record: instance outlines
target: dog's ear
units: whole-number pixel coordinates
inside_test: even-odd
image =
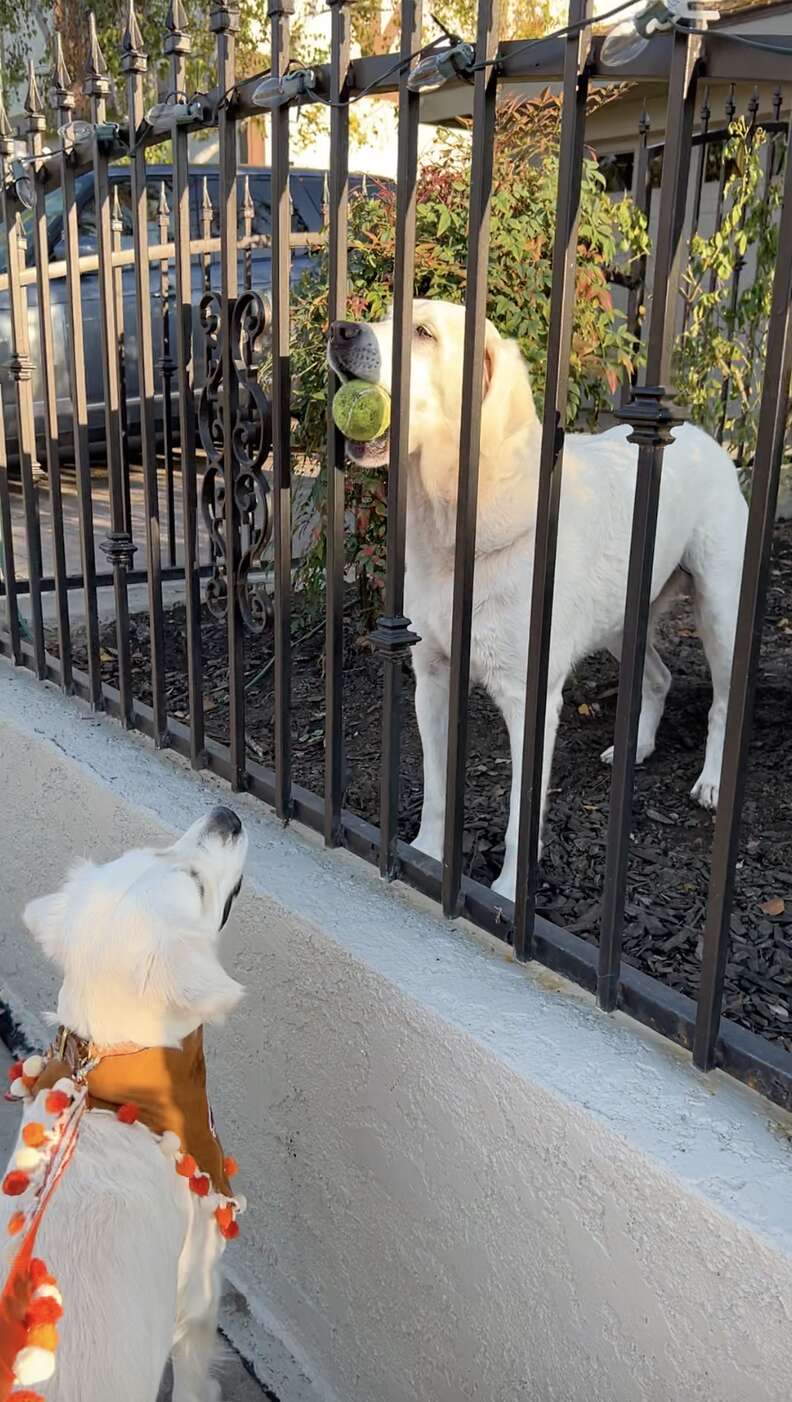
[[[61,968],[65,967],[66,926],[66,913],[74,885],[82,875],[94,869],[90,861],[80,861],[73,866],[62,888],[53,894],[35,899],[27,904],[23,912],[23,921],[46,955]]]
[[[62,968],[65,963],[65,930],[64,921],[68,897],[66,888],[47,896],[35,899],[27,904],[23,912],[23,920],[29,931],[48,957]]]
[[[189,934],[176,931],[161,937],[144,959],[139,970],[139,991],[152,1005],[194,1014],[199,1022],[220,1024],[241,998],[245,990],[226,973],[209,941],[197,940]]]
[[[482,441],[497,444],[503,442],[519,431],[523,431],[536,417],[528,370],[517,343],[502,337],[491,323],[487,320],[484,362],[482,420]]]

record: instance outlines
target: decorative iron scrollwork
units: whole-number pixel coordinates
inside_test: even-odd
[[[226,617],[229,585],[229,558],[239,561],[231,585],[235,592],[244,626],[249,632],[259,634],[272,622],[272,600],[263,585],[252,586],[250,576],[258,568],[271,537],[273,525],[268,484],[262,470],[272,446],[271,405],[257,379],[268,318],[267,307],[258,292],[247,291],[231,302],[230,327],[223,326],[221,297],[216,292],[206,293],[200,302],[200,320],[208,348],[209,366],[206,383],[200,397],[198,419],[200,437],[208,462],[202,484],[201,509],[212,547],[212,574],[206,590],[207,605],[214,617]],[[240,530],[238,548],[230,555],[227,546],[229,523],[225,458],[227,435],[230,446],[232,488]],[[223,382],[225,335],[229,334],[233,375],[231,384]]]

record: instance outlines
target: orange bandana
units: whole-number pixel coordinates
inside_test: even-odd
[[[192,1156],[200,1170],[209,1176],[216,1192],[230,1198],[232,1193],[222,1147],[214,1129],[207,1093],[205,1061],[203,1047],[203,1028],[199,1027],[185,1038],[179,1048],[99,1049],[61,1028],[52,1056],[35,1085],[33,1095],[52,1087],[64,1076],[74,1080],[87,1066],[88,1109],[117,1111],[123,1107],[135,1107],[136,1118],[157,1136],[169,1131],[177,1136],[185,1154]]]

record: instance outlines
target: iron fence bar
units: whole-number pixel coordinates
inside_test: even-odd
[[[711,146],[727,140],[730,134],[727,127],[721,128],[708,128],[706,134],[702,132],[692,132],[690,144],[691,149],[698,150],[703,144]],[[786,133],[787,127],[785,122],[772,120],[757,120],[756,126],[769,133]],[[664,142],[657,142],[649,145],[649,153],[651,157],[662,153],[664,149]]]
[[[133,522],[131,502],[130,459],[128,423],[126,368],[126,339],[124,315],[123,270],[117,263],[117,255],[121,252],[123,221],[117,183],[113,188],[112,221],[113,275],[115,302],[115,327],[118,369],[119,403],[119,414],[123,479],[123,528],[128,537],[133,539]]]
[[[452,614],[442,898],[444,912],[450,917],[458,912],[462,870],[472,617],[476,539],[481,421],[483,386],[490,217],[498,79],[496,66],[480,67],[474,78],[473,134],[468,235],[461,421]],[[479,0],[476,51],[479,64],[494,58],[498,48],[499,0]]]
[[[30,354],[27,295],[19,280],[21,267],[25,261],[26,244],[17,205],[11,196],[8,184],[8,159],[13,156],[14,140],[4,109],[0,105],[0,179],[8,274],[11,341],[9,367],[14,382],[20,469],[24,509],[28,575],[30,582],[31,619],[37,677],[43,678],[45,644],[41,594],[39,583],[42,573],[42,548],[37,485],[34,474],[38,472],[32,382],[33,363]]]
[[[99,264],[98,277],[100,312],[100,338],[105,409],[104,418],[111,519],[111,531],[101,547],[113,569],[116,637],[123,725],[132,725],[132,681],[127,572],[133,561],[135,548],[124,527],[125,510],[117,347],[115,286],[111,257],[113,236],[108,161],[107,156],[95,134],[94,139],[94,192],[97,248]],[[90,105],[90,116],[96,134],[99,123],[106,123],[110,82],[97,36],[95,18],[92,12],[89,17],[89,57],[84,86]]]
[[[700,114],[702,127],[694,178],[694,188],[690,238],[691,242],[698,232],[709,141],[709,123],[711,116],[711,109],[709,103],[709,90],[706,88]],[[681,330],[684,335],[688,321],[690,309],[689,299],[686,294],[683,302],[682,323]]]
[[[733,265],[730,283],[728,309],[726,313],[725,326],[728,335],[732,335],[738,306],[741,276],[746,262],[745,255],[738,251]],[[728,413],[728,407],[731,382],[731,376],[728,372],[724,375],[721,390],[721,409],[717,437],[719,442],[723,441]],[[755,88],[747,108],[750,118],[748,136],[748,141],[752,149],[757,126],[757,118],[759,107],[758,92]],[[744,205],[739,222],[739,233],[744,232],[748,207]]]
[[[383,693],[379,868],[383,877],[395,876],[398,869],[397,849],[403,708],[403,664],[411,646],[417,640],[404,613],[405,539],[409,461],[410,375],[413,315],[419,99],[409,90],[407,60],[420,47],[423,15],[422,0],[403,0],[401,15],[400,52],[405,64],[399,85],[396,230],[393,319],[392,414],[387,495],[387,541],[384,613],[371,637],[384,662]]]
[[[189,758],[193,768],[199,768],[203,762],[205,743],[203,691],[203,650],[201,630],[201,597],[199,569],[195,406],[194,391],[194,354],[189,189],[188,134],[183,125],[174,122],[172,133],[174,235],[176,300],[175,337],[178,400],[183,531],[186,641],[190,736]],[[181,0],[171,0],[166,19],[165,53],[170,55],[171,88],[177,93],[186,90],[187,57],[191,51],[191,40],[186,31],[186,16]]]
[[[163,570],[163,582],[182,582],[185,572],[178,566],[173,568],[165,566]],[[128,584],[145,584],[147,579],[147,570],[143,569],[129,569],[127,577]],[[112,571],[98,572],[95,577],[97,588],[111,588],[113,583]],[[67,574],[65,582],[69,591],[82,588],[82,574]],[[50,576],[45,576],[41,581],[42,594],[53,593],[55,588],[55,580]],[[30,592],[27,580],[18,580],[15,587],[17,596],[22,596]],[[200,566],[199,574],[201,578],[211,578],[211,565]],[[0,581],[0,598],[4,597],[4,587]]]
[[[241,212],[244,232],[244,236],[240,243],[243,250],[243,270],[244,286],[246,290],[252,290],[252,233],[255,210],[250,189],[249,177],[246,173],[243,180],[243,195],[241,205]]]
[[[725,103],[724,110],[726,121],[724,139],[724,148],[721,153],[721,163],[716,204],[716,216],[714,237],[720,232],[723,219],[727,173],[727,168],[725,156],[725,143],[728,139],[730,125],[736,113],[735,87],[732,83]],[[709,279],[709,292],[714,292],[717,285],[717,272],[713,267]]]
[[[704,98],[700,113],[702,129],[699,134],[700,142],[694,180],[694,195],[691,222],[691,237],[695,236],[698,230],[700,220],[702,196],[706,167],[707,148],[709,143],[709,124],[711,116],[711,109],[709,103],[709,90],[705,89]]]
[[[792,261],[787,253],[792,245],[792,161],[787,159],[775,270],[744,559],[712,855],[694,1048],[694,1063],[706,1071],[717,1062],[716,1044],[721,1016],[725,973],[730,941],[730,923],[753,710],[762,637],[780,469],[784,448],[792,367]]]
[[[204,293],[210,293],[212,284],[211,271],[211,257],[209,251],[213,218],[213,208],[207,178],[205,176],[202,183],[202,195],[200,211],[200,223],[203,247],[198,250],[200,254]],[[212,366],[212,354],[209,339],[204,337],[204,375],[205,383],[210,378]],[[215,561],[216,556],[214,538],[210,535],[208,545],[209,560]]]
[[[73,426],[73,446],[77,493],[81,564],[85,602],[85,621],[91,703],[97,710],[103,705],[97,599],[95,545],[89,447],[85,349],[80,264],[78,214],[75,171],[68,143],[61,140],[60,155],[66,273],[66,297],[68,312],[67,343]],[[75,103],[63,57],[60,35],[56,33],[53,72],[51,78],[50,101],[55,113],[55,126],[59,129],[71,120]]]
[[[253,289],[252,229],[255,209],[250,190],[249,176],[245,174],[242,181],[242,197],[240,207],[240,212],[244,234],[240,239],[237,229],[238,250],[241,247],[243,254],[243,285],[245,292]],[[243,554],[249,550],[255,516],[248,511],[242,514],[241,527],[241,549]]]
[[[66,562],[55,372],[55,357],[52,324],[49,270],[48,227],[45,194],[37,177],[38,163],[41,157],[45,124],[42,100],[31,60],[25,102],[28,152],[33,157],[34,201],[32,227],[36,273],[37,307],[48,488],[49,492],[57,622],[61,676],[60,684],[65,692],[71,692],[72,655],[66,574]]]
[[[204,293],[211,292],[211,259],[208,246],[211,241],[211,235],[213,215],[213,208],[209,191],[207,178],[204,176],[202,183],[202,194],[199,215],[201,239],[196,250],[200,257]],[[210,379],[212,356],[208,338],[204,337],[204,382]],[[213,538],[210,536],[208,543],[208,558],[213,561],[217,557]]]
[[[332,399],[340,384],[332,369],[328,369],[327,463],[326,470],[326,586],[325,691],[324,840],[330,848],[338,844],[344,787],[343,689],[345,452],[344,437],[333,423]],[[322,211],[325,221],[329,215],[328,240],[328,322],[345,319],[347,302],[349,113],[346,105],[351,43],[349,5],[346,0],[327,0],[331,11],[331,115],[329,179]]]
[[[651,209],[651,193],[648,138],[650,129],[650,122],[645,103],[639,121],[639,141],[633,176],[632,197],[634,203],[644,214],[648,227]],[[627,327],[637,345],[640,339],[642,322],[641,310],[646,294],[647,257],[643,253],[639,259],[636,280],[629,290],[626,317]],[[623,407],[629,403],[633,386],[637,380],[637,367],[630,372],[625,371],[621,392],[620,402]]]
[[[776,171],[776,152],[779,148],[779,136],[786,135],[788,128],[779,120],[783,97],[783,91],[779,87],[774,92],[772,101],[773,113],[773,121],[759,123],[767,138],[767,151],[762,186],[762,203],[768,207],[775,173],[780,173],[782,166]],[[743,437],[738,444],[735,460],[738,470],[743,470],[747,443]]]
[[[621,654],[599,949],[597,996],[600,1007],[611,1012],[617,1004],[632,811],[632,797],[663,454],[675,419],[669,382],[671,354],[675,336],[688,179],[688,161],[693,121],[700,39],[675,30],[668,93],[666,130],[645,383],[634,390],[633,402],[618,414],[634,427],[629,440],[639,446]]]
[[[275,806],[278,816],[287,820],[291,811],[291,522],[290,322],[290,237],[291,221],[289,191],[289,104],[274,107],[271,118],[272,168],[272,396],[275,593],[274,652],[274,709],[276,785]],[[271,64],[273,77],[281,77],[288,71],[290,56],[289,20],[294,11],[294,0],[269,0],[268,9],[271,25]]]
[[[222,91],[228,95],[219,114],[219,169],[220,269],[221,381],[220,392],[223,433],[223,470],[226,541],[227,635],[229,675],[229,715],[232,785],[237,791],[245,786],[245,712],[243,623],[236,590],[241,555],[240,510],[235,488],[236,478],[233,432],[238,406],[238,387],[233,358],[232,317],[238,293],[237,235],[238,217],[236,104],[233,96],[236,76],[236,37],[239,27],[239,15],[237,6],[218,0],[211,12],[210,25],[216,39],[218,80]]]
[[[18,606],[12,517],[9,487],[5,429],[4,388],[0,382],[0,575],[4,585],[3,594],[6,606],[6,623],[8,638],[8,654],[16,667],[23,664],[20,617]],[[0,640],[4,632],[0,627]]]
[[[775,156],[777,145],[777,135],[785,129],[780,121],[780,114],[783,101],[783,93],[780,87],[774,91],[772,102],[773,110],[773,122],[763,122],[762,126],[768,138],[768,152],[763,189],[763,197],[767,201],[775,172]]]
[[[532,956],[544,784],[545,733],[554,586],[573,315],[588,83],[587,64],[591,31],[587,28],[569,38],[564,80],[550,310],[535,533],[522,754],[513,754],[513,788],[520,792],[514,939],[515,958],[523,962]],[[569,26],[577,26],[593,14],[593,0],[570,0]]]
[[[211,257],[209,245],[214,243],[212,235],[213,208],[209,191],[207,179],[204,175],[202,183],[202,195],[200,211],[201,240],[196,242],[194,249],[201,257],[204,291],[208,293],[211,289]],[[210,358],[207,350],[207,371],[209,367]]]
[[[170,259],[166,256],[160,261],[160,287],[162,354],[157,366],[162,377],[163,437],[163,450],[166,484],[166,508],[168,524],[168,560],[171,567],[176,565],[175,464],[174,459],[172,383],[176,367],[171,357],[170,305]],[[162,180],[157,214],[160,242],[163,248],[167,246],[170,215],[165,182]]]
[[[165,646],[163,613],[161,539],[154,411],[154,365],[151,308],[151,283],[148,246],[148,213],[145,151],[139,139],[144,120],[144,80],[148,63],[134,7],[134,0],[129,0],[126,26],[121,45],[121,68],[126,78],[129,120],[131,205],[133,234],[137,331],[137,352],[147,561],[152,700],[157,729],[155,741],[159,746],[166,742],[167,720],[165,692]]]

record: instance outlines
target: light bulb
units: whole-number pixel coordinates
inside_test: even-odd
[[[262,80],[252,93],[252,101],[254,105],[264,108],[277,107],[309,95],[315,87],[316,78],[313,69],[297,69],[280,77],[270,76]]]
[[[410,91],[418,93],[427,93],[439,90],[449,79],[469,75],[475,59],[475,51],[472,45],[460,42],[448,48],[439,50],[427,55],[417,63],[409,75],[407,85]]]
[[[120,125],[116,122],[104,122],[95,124],[82,120],[76,120],[59,127],[58,133],[63,143],[73,147],[96,139],[102,147],[111,147],[120,139],[121,133]]]
[[[179,101],[166,101],[156,104],[150,108],[146,114],[146,121],[151,127],[178,125],[204,120],[204,104],[198,99],[194,99],[189,102]]]
[[[93,124],[83,120],[75,120],[60,127],[57,132],[63,141],[74,145],[92,140],[94,129]]]
[[[35,183],[27,168],[29,162],[15,159],[11,164],[10,172],[12,181],[12,186],[16,200],[23,209],[32,209],[35,203]]]
[[[649,34],[638,29],[632,19],[622,21],[609,31],[604,40],[601,51],[601,61],[605,67],[617,67],[630,63],[642,53],[649,43]]]
[[[631,17],[621,21],[610,30],[603,41],[600,56],[603,67],[619,67],[631,63],[646,49],[653,34],[676,27],[700,30],[719,18],[719,11],[711,5],[711,0],[651,0],[643,9]]]

